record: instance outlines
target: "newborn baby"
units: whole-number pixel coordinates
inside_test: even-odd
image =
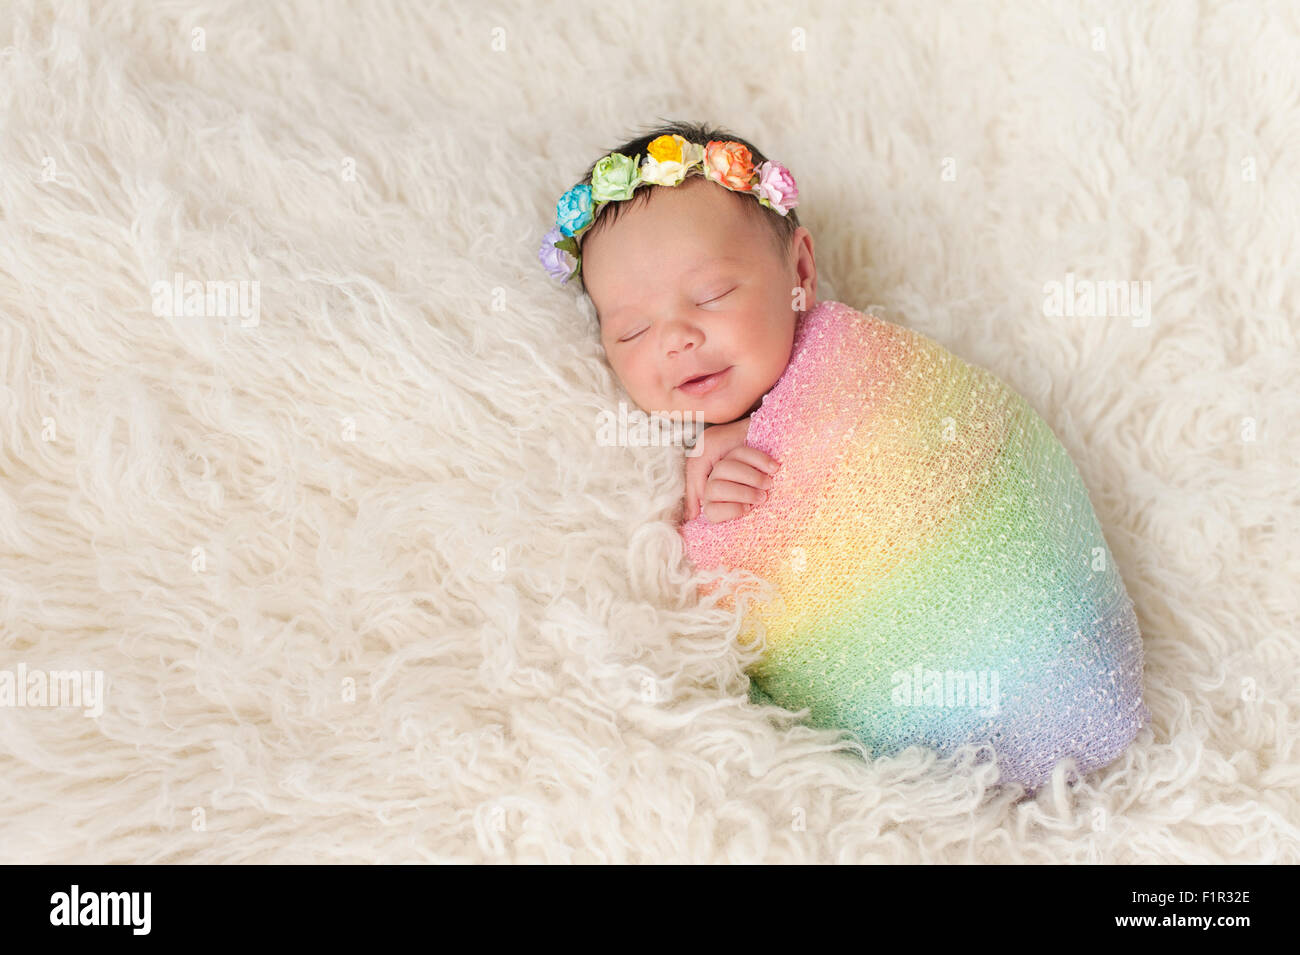
[[[740,517],[765,498],[779,463],[745,443],[750,416],[788,367],[797,318],[816,304],[817,277],[811,232],[797,223],[793,178],[776,163],[767,172],[780,213],[756,200],[766,158],[754,146],[722,130],[682,124],[662,128],[611,153],[684,167],[681,157],[655,161],[654,154],[676,156],[684,146],[706,144],[692,166],[669,171],[683,177],[674,188],[637,188],[629,201],[609,201],[580,236],[581,279],[595,308],[606,358],[632,399],[646,413],[689,413],[708,424],[686,462],[685,517],[720,522]],[[555,274],[567,277],[569,267],[551,245],[563,230],[557,228],[542,247],[542,259]],[[588,173],[597,202],[602,194],[602,171],[596,163]],[[560,212],[581,211],[586,194],[580,190],[571,206],[562,199]]]
[[[817,303],[812,237],[792,213],[798,194],[788,170],[726,132],[677,125],[625,146],[592,165],[588,179],[564,194],[540,258],[557,278],[581,275],[596,310],[607,358],[636,404],[649,413],[693,412],[709,424],[686,463],[685,554],[698,568],[741,568],[774,585],[775,594],[746,613],[746,633],[766,638],[764,656],[751,670],[751,699],[809,712],[811,724],[847,730],[881,756],[918,744],[949,754],[969,742],[996,752],[1002,779],[1036,789],[1067,758],[1081,774],[1105,765],[1123,752],[1149,715],[1141,699],[1142,648],[1136,618],[1077,469],[1042,418],[997,376],[959,359],[925,336],[834,302]]]

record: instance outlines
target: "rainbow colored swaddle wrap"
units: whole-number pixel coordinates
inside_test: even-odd
[[[789,366],[752,416],[746,443],[782,462],[767,500],[742,518],[712,525],[700,516],[681,527],[688,558],[699,568],[742,568],[775,585],[772,597],[748,606],[743,633],[767,636],[762,659],[750,669],[756,699],[794,710],[810,708],[809,724],[850,730],[880,757],[917,743],[947,755],[966,742],[992,744],[1003,780],[1037,789],[1065,756],[1084,774],[1117,758],[1150,717],[1142,699],[1142,647],[1136,617],[1076,467],[1048,426],[1023,398],[990,372],[962,361],[926,336],[834,302],[821,302],[798,319]]]

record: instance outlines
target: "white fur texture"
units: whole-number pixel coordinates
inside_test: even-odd
[[[554,3],[55,4],[16,2],[0,16],[0,668],[102,670],[108,686],[98,720],[69,708],[0,708],[0,862],[492,861],[1300,862],[1300,481],[1297,473],[1300,154],[1300,19],[1294,4],[842,4]],[[828,296],[912,327],[1002,376],[1046,417],[1078,464],[1140,617],[1153,722],[1121,760],[1068,789],[1060,776],[1033,800],[989,786],[996,772],[916,750],[873,764],[747,697],[735,617],[699,602],[675,527],[684,484],[680,449],[600,447],[595,417],[625,399],[574,296],[549,281],[534,256],[561,192],[602,152],[660,117],[712,120],[732,128],[793,169]],[[180,272],[187,280],[260,282],[260,318],[154,315],[150,288]],[[1151,282],[1151,319],[1044,315],[1044,284],[1076,279]]]

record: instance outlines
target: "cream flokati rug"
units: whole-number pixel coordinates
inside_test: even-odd
[[[496,861],[1300,862],[1300,481],[1297,474],[1300,151],[1300,16],[1293,5],[962,5],[792,5],[755,0],[739,29],[731,8],[667,1],[649,19],[638,4],[181,4],[7,4],[0,16],[0,669],[46,694],[0,707],[0,862]],[[1070,789],[1060,779],[1030,800],[990,786],[995,768],[917,751],[866,764],[821,732],[748,703],[734,616],[700,602],[675,527],[684,484],[681,449],[602,446],[595,422],[625,399],[575,298],[549,281],[534,256],[560,194],[595,157],[659,117],[716,121],[751,139],[795,173],[822,274],[821,294],[911,327],[1003,377],[1045,417],[1078,464],[1141,621],[1151,722],[1124,757]],[[1094,283],[1132,283],[1127,307]]]

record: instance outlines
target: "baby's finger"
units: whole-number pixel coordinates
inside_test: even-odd
[[[718,523],[744,516],[752,510],[752,505],[726,502],[710,502],[705,504],[702,510],[706,520],[710,523]]]
[[[740,445],[728,453],[722,460],[737,460],[750,465],[770,475],[776,473],[782,465],[765,453],[748,445]]]
[[[761,503],[767,499],[767,492],[749,485],[715,478],[711,478],[705,496],[706,503],[733,503],[756,504]]]
[[[693,499],[695,506],[695,516],[700,516],[700,510],[705,502],[707,493],[707,485],[709,477],[709,472],[703,472],[696,476],[693,488]]]
[[[761,490],[771,489],[775,480],[764,472],[737,460],[729,460],[723,459],[713,470],[710,477],[746,484]]]

